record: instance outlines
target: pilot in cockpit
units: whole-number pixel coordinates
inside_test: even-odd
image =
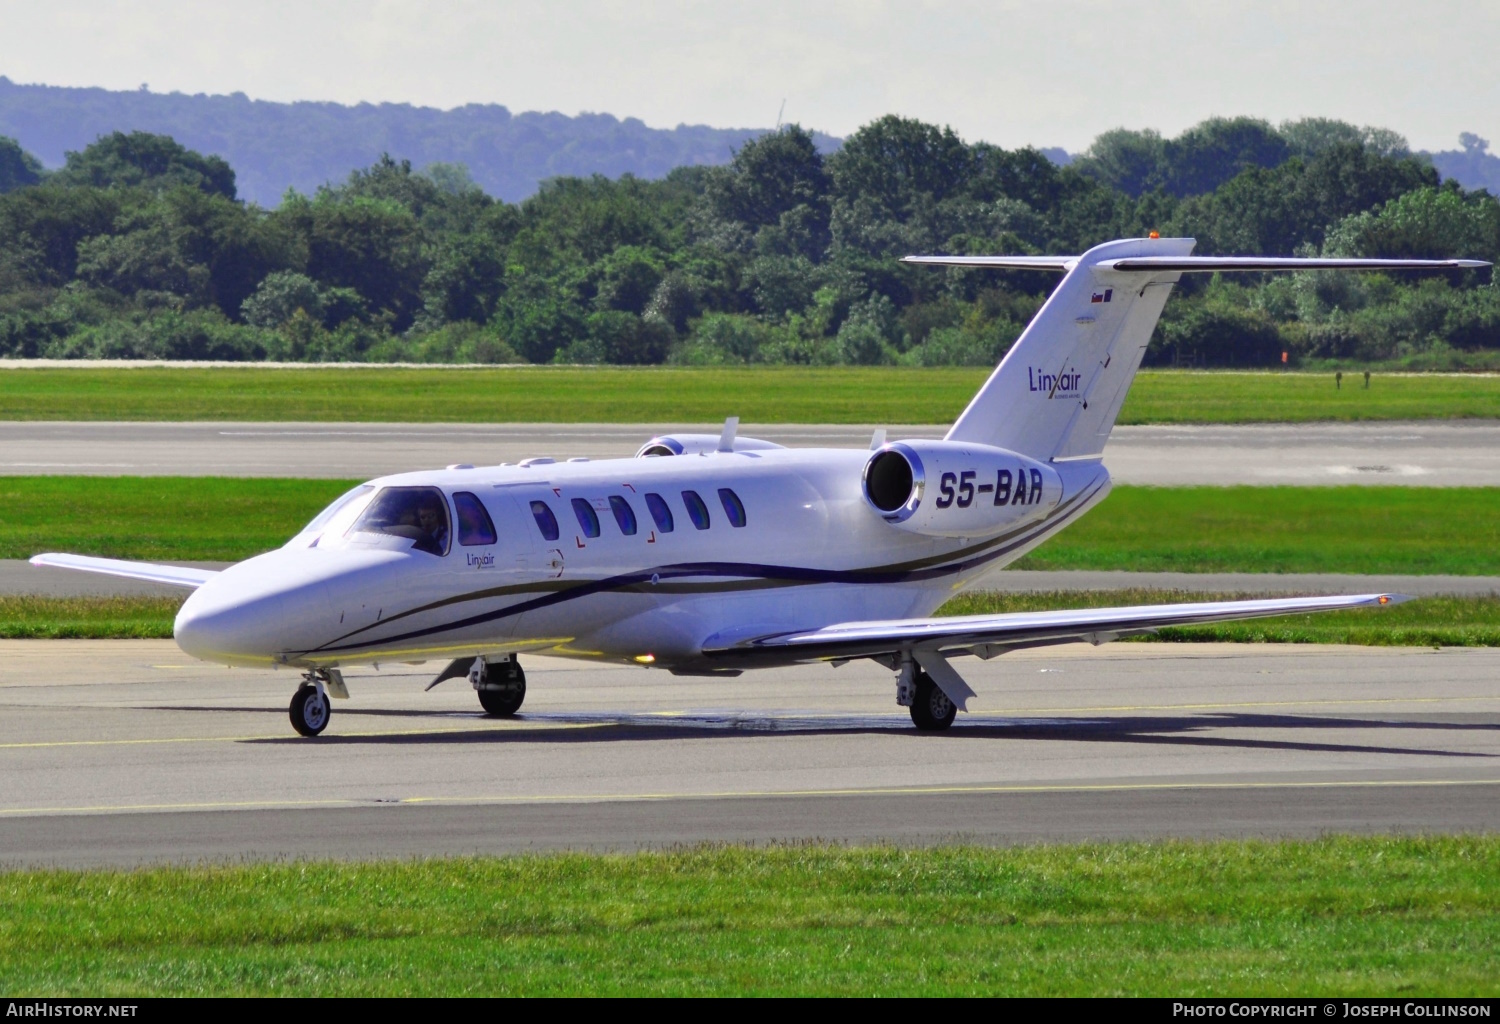
[[[447,550],[449,542],[447,517],[436,493],[426,492],[422,495],[418,509],[418,525],[431,539],[433,553],[441,553]]]

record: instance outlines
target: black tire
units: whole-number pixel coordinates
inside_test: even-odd
[[[481,706],[488,715],[498,717],[510,717],[518,711],[525,699],[526,687],[525,676],[519,662],[513,660],[507,663],[497,663],[488,667],[490,688],[477,690]]]
[[[307,737],[316,737],[326,728],[331,717],[330,701],[314,687],[309,685],[302,685],[293,695],[289,709],[291,724],[298,733]]]
[[[910,711],[911,718],[920,731],[942,731],[950,727],[956,716],[957,708],[926,672],[921,672],[916,676],[916,691]]]

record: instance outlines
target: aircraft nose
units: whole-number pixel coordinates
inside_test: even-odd
[[[222,664],[267,666],[277,661],[280,654],[305,642],[307,631],[327,618],[328,603],[326,589],[321,583],[291,587],[245,586],[245,581],[220,577],[201,586],[182,604],[174,623],[174,636],[181,650],[197,658]]]
[[[214,600],[224,595],[213,594],[211,581],[190,596],[180,609],[174,623],[174,636],[181,650],[199,659],[223,663],[268,663],[274,653],[268,642],[285,617],[284,603],[280,594],[263,595],[255,598],[236,600]]]

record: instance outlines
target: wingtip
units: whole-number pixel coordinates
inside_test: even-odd
[[[1467,269],[1481,269],[1492,265],[1489,261],[1466,259],[1461,259],[1455,261],[1459,267]]]
[[[1381,594],[1376,598],[1377,603],[1382,606],[1395,605],[1404,603],[1413,599],[1411,595],[1397,594]]]

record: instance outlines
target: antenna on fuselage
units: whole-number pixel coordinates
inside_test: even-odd
[[[732,452],[739,422],[739,417],[733,416],[726,418],[717,449],[720,452]]]
[[[885,428],[877,428],[873,432],[869,448],[869,450],[874,451],[879,449],[885,444],[887,432]]]

